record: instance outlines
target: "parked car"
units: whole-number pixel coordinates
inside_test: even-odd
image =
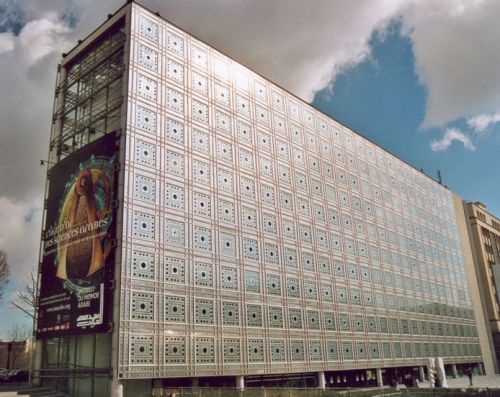
[[[0,368],[0,382],[4,376],[5,377],[8,374],[10,370],[4,368]]]
[[[17,370],[9,370],[8,372],[0,374],[0,381],[3,382],[23,382],[28,380],[29,379],[29,375],[28,371],[16,369]]]

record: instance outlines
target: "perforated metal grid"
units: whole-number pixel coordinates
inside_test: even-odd
[[[309,371],[312,367],[330,369],[376,365],[377,359],[389,363],[415,363],[434,353],[460,362],[480,353],[450,192],[388,153],[279,88],[137,5],[132,3],[131,33],[125,173],[122,294],[120,340],[120,378],[156,377],[237,374]]]

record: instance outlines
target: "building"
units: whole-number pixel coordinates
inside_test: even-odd
[[[41,281],[35,380],[79,396],[151,395],[151,389],[183,386],[246,387],[265,385],[303,385],[318,387],[378,384],[417,370],[422,376],[429,357],[442,357],[449,373],[471,364],[492,373],[493,368],[478,295],[461,200],[448,189],[328,116],[137,4],[129,2],[62,58],[59,68],[49,154],[49,166],[40,270]]]
[[[469,228],[470,237],[473,244],[473,251],[475,259],[477,277],[485,314],[486,323],[491,333],[492,353],[494,353],[494,361],[496,372],[498,372],[500,357],[500,302],[498,294],[498,286],[500,286],[500,220],[488,212],[485,205],[480,202],[470,202],[465,205]]]
[[[7,369],[30,369],[30,355],[33,348],[32,339],[21,340],[17,340],[0,340],[0,367]]]

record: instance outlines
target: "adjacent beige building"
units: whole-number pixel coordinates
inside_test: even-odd
[[[498,363],[500,359],[500,302],[498,292],[498,288],[500,284],[500,219],[491,214],[486,210],[486,206],[480,202],[472,202],[465,205],[474,256],[475,260],[477,277],[480,288],[482,303],[485,313],[486,324],[491,334],[490,341],[492,348],[496,372],[498,372]]]

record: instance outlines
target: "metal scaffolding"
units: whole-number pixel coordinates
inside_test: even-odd
[[[56,149],[58,159],[61,159],[101,136],[117,128],[120,116],[120,108],[123,101],[122,90],[122,79],[125,68],[123,57],[126,36],[121,25],[112,30],[84,52],[66,68],[64,75],[56,89],[56,96],[62,99],[60,102],[61,106],[54,108],[53,123],[59,131],[54,131],[50,145],[51,150]]]

